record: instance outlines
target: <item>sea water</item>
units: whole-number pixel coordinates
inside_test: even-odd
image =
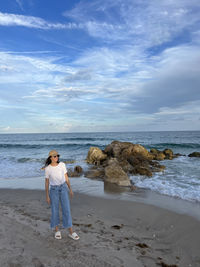
[[[0,134],[0,153],[1,157],[0,166],[0,186],[9,187],[11,180],[24,181],[21,187],[26,188],[31,182],[36,184],[42,181],[36,178],[44,177],[44,172],[42,168],[50,150],[54,149],[58,151],[61,156],[61,161],[66,162],[68,168],[72,168],[76,165],[81,165],[85,171],[89,168],[85,161],[88,151],[91,146],[95,146],[103,149],[114,140],[125,141],[131,142],[135,144],[140,144],[149,150],[153,148],[161,150],[168,148],[172,149],[174,153],[181,153],[183,156],[170,160],[165,160],[160,163],[166,166],[165,172],[156,173],[150,178],[143,176],[131,176],[133,183],[140,188],[144,188],[166,195],[194,202],[200,202],[200,158],[191,158],[187,155],[195,151],[200,151],[200,131],[188,131],[172,132],[147,132],[113,133],[74,133],[28,134]],[[75,187],[87,191],[98,190],[98,186],[102,190],[103,186],[103,182],[90,180],[86,178],[82,177],[77,180],[73,180]]]

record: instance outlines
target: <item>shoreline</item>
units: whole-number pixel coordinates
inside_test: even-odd
[[[169,266],[194,267],[199,266],[200,262],[199,250],[200,246],[200,222],[196,219],[190,216],[173,212],[166,209],[143,203],[121,199],[105,198],[75,192],[74,197],[71,201],[71,206],[74,229],[80,236],[80,241],[73,241],[67,236],[66,231],[62,228],[63,239],[58,241],[54,239],[53,234],[49,227],[50,208],[45,201],[45,194],[44,190],[10,189],[0,189],[0,198],[1,208],[0,213],[2,226],[1,231],[0,250],[1,254],[0,261],[0,266],[9,266],[17,264],[17,266],[111,266],[137,267],[144,266],[152,267],[159,266]]]
[[[93,180],[88,178],[82,177],[77,178],[69,178],[74,192],[79,193],[93,197],[94,196],[106,199],[113,199],[117,200],[128,201],[150,205],[161,208],[180,214],[191,216],[196,219],[200,221],[200,203],[182,199],[171,196],[161,194],[152,190],[143,188],[138,188],[132,192],[130,189],[117,186],[113,184],[106,184],[99,180]],[[44,190],[44,177],[36,177],[30,178],[0,179],[0,190],[8,189],[37,190]]]

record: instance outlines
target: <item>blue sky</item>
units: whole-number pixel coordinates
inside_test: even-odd
[[[111,0],[77,1],[67,0],[7,0],[0,3],[0,133],[59,132],[131,131],[188,130],[200,130],[200,0],[194,0]]]

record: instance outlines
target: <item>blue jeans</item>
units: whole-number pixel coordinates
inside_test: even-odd
[[[59,207],[60,202],[61,202],[62,212],[62,218],[63,226],[64,228],[68,228],[72,227],[72,220],[70,208],[70,203],[68,193],[68,189],[66,183],[63,184],[58,186],[50,186],[50,190],[51,210],[51,228],[54,228],[60,224]]]

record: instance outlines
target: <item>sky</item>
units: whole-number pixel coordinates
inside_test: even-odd
[[[200,130],[200,0],[194,0],[72,0],[8,0],[0,2],[0,133],[87,132],[159,131]]]

